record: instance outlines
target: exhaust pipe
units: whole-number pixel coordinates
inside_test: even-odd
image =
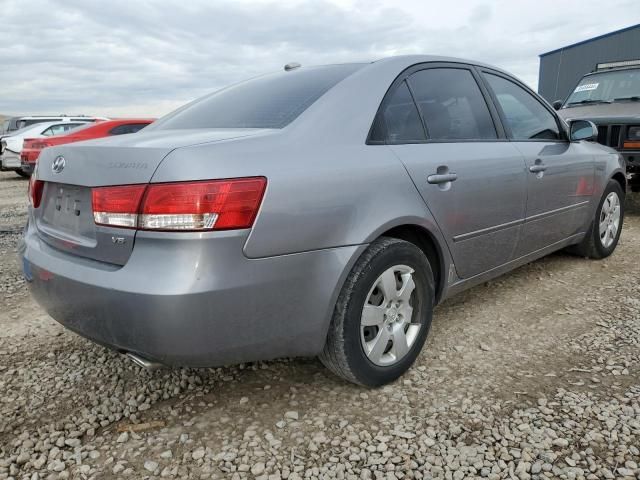
[[[151,361],[135,354],[130,352],[125,352],[125,356],[135,363],[137,365],[147,370],[152,371],[158,370],[164,366],[160,363]]]

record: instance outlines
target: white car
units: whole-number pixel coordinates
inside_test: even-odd
[[[12,133],[11,135],[0,137],[0,171],[14,171],[22,176],[26,176],[21,169],[21,163],[20,156],[25,138],[40,138],[54,135],[63,134],[73,129],[91,122],[91,120],[71,121],[67,120],[63,121],[56,121],[39,123],[25,127]]]
[[[53,122],[93,122],[97,121],[108,120],[108,118],[82,115],[76,116],[61,115],[59,116],[23,116],[15,119],[15,130],[34,125],[38,123]]]

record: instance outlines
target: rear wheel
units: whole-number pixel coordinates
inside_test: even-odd
[[[337,301],[326,343],[320,359],[325,366],[338,375],[352,382],[373,387],[388,383],[398,378],[413,364],[426,339],[431,324],[434,294],[433,274],[429,262],[423,252],[413,244],[402,240],[382,237],[371,244],[358,260],[349,275]]]
[[[30,174],[28,174],[21,170],[15,170],[16,174],[17,174],[22,177],[27,178],[31,177],[30,176]]]
[[[619,183],[614,180],[610,180],[604,192],[596,211],[596,215],[589,231],[582,242],[571,249],[572,252],[589,258],[598,259],[605,258],[612,254],[618,243],[622,229],[624,217],[624,193]]]

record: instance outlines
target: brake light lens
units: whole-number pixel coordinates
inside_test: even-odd
[[[266,177],[253,177],[251,178],[173,183],[93,188],[92,194],[95,224],[149,230],[170,231],[174,230],[193,231],[235,229],[248,228],[252,226],[260,206],[266,186]]]
[[[28,193],[31,204],[33,208],[38,208],[41,202],[44,185],[44,181],[38,180],[35,179],[35,174],[33,174],[30,179],[28,186]]]
[[[127,185],[125,186],[101,187],[92,189],[92,205],[95,223],[101,225],[131,228],[137,228],[138,211],[141,200],[147,185]]]

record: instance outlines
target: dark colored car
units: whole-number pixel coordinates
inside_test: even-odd
[[[635,61],[615,62],[599,64],[594,72],[585,75],[565,101],[555,101],[554,106],[564,120],[583,119],[593,121],[598,126],[598,142],[616,149],[622,154],[625,160],[631,191],[640,192],[640,60]]]

